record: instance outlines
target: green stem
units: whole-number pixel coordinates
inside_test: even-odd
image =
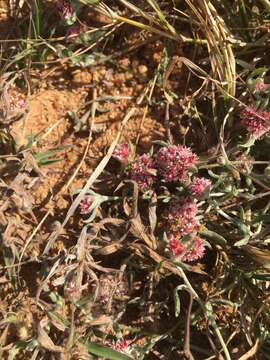
[[[34,2],[35,6],[35,27],[34,31],[37,39],[40,35],[40,15],[39,0],[35,0]]]

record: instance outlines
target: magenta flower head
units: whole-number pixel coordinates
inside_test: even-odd
[[[144,154],[138,157],[137,157],[133,164],[132,163],[130,174],[131,179],[136,182],[143,191],[149,190],[152,186],[156,179],[155,174],[155,165],[151,157],[147,154]]]
[[[199,259],[203,257],[205,253],[205,247],[201,238],[197,237],[192,241],[192,243],[189,250],[188,249],[182,257],[182,260],[188,262],[194,261]]]
[[[255,90],[258,92],[263,92],[267,90],[269,86],[267,84],[263,83],[265,82],[261,79],[257,81],[255,85]]]
[[[121,143],[123,144],[118,144],[115,149],[112,156],[116,159],[120,161],[121,163],[126,164],[128,163],[130,155],[130,148],[128,143]]]
[[[180,145],[174,146],[176,145],[170,145],[167,147],[163,147],[158,151],[156,160],[158,169],[165,181],[170,182],[181,181],[185,181],[187,177],[187,173],[190,168],[195,165],[195,164],[198,159],[197,155],[193,153],[191,149],[187,147]]]
[[[186,250],[186,249],[185,245],[181,242],[181,240],[172,235],[170,238],[169,245],[170,250],[173,256],[177,257],[181,257],[185,254]]]
[[[211,185],[211,181],[208,179],[201,177],[202,178],[196,177],[194,177],[192,182],[188,187],[189,192],[194,196],[200,196],[206,193],[209,189]]]
[[[186,244],[183,243],[181,239],[176,236],[172,235],[169,244],[170,251],[173,256],[180,259],[185,262],[191,262],[199,259],[203,257],[205,253],[205,247],[201,238],[197,237],[196,237]]]
[[[181,198],[172,201],[169,208],[167,215],[167,224],[168,232],[176,235],[180,238],[193,232],[199,230],[199,223],[196,218],[197,206],[193,200],[189,198]]]
[[[193,200],[189,198],[180,198],[171,202],[167,216],[167,230],[169,242],[169,249],[172,256],[178,258],[182,261],[190,262],[202,258],[204,255],[205,250],[203,242],[196,234],[200,228],[200,224],[196,218],[197,206]]]
[[[74,11],[70,0],[58,0],[57,5],[58,12],[62,20],[64,20],[68,22],[70,21],[73,23],[75,20],[76,16]],[[70,23],[69,25],[71,25]]]
[[[268,111],[264,111],[256,110],[255,108],[251,107],[247,107],[241,112],[240,117],[244,126],[246,127],[248,132],[256,139],[258,139],[268,132],[270,129],[270,112]]]
[[[82,30],[82,28],[80,24],[75,24],[69,27],[68,28],[66,32],[66,40],[69,41],[70,41],[80,35],[80,34]]]
[[[83,214],[88,214],[92,211],[91,206],[93,204],[93,200],[92,196],[87,195],[87,196],[84,197],[80,203],[80,213]]]
[[[123,338],[122,338],[118,340],[113,344],[113,349],[118,351],[122,353],[127,355],[131,355],[131,349],[127,341]]]

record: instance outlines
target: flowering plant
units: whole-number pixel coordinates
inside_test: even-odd
[[[97,214],[98,209],[102,203],[106,202],[119,200],[119,197],[115,196],[108,196],[99,194],[91,190],[88,190],[79,205],[80,209],[80,213],[83,215],[87,215],[90,214],[89,219],[83,221],[86,223],[91,223],[95,218]],[[74,195],[78,194],[83,190],[79,189],[72,194]]]
[[[181,145],[168,145],[161,147],[154,155],[146,154],[138,156],[130,166],[130,178],[138,184],[139,188],[143,193],[151,191],[152,193],[167,189],[166,184],[170,186],[180,183],[181,187],[177,197],[169,196],[168,200],[169,204],[165,212],[164,220],[166,224],[165,229],[167,236],[169,247],[170,255],[182,261],[193,261],[202,258],[205,252],[204,242],[197,234],[200,229],[200,224],[197,218],[197,214],[198,206],[196,200],[204,196],[208,196],[211,186],[211,181],[203,177],[193,176],[198,159],[197,155],[189,148]],[[160,193],[160,197],[165,199],[163,195]]]

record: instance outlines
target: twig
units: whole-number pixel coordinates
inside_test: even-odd
[[[170,106],[169,102],[166,103],[165,118],[165,124],[168,140],[170,144],[173,144],[173,139],[172,134],[170,128],[170,123],[169,106]]]
[[[193,302],[193,297],[191,293],[189,293],[190,295],[190,300],[187,312],[185,326],[185,331],[184,350],[184,354],[188,360],[194,360],[194,358],[190,350],[190,320]]]
[[[211,305],[209,302],[205,305],[200,298],[190,283],[185,273],[181,267],[177,266],[178,271],[180,272],[181,276],[183,279],[185,284],[189,290],[190,291],[190,295],[193,296],[193,299],[197,300],[205,314],[211,325],[222,347],[226,360],[231,360],[231,358],[227,347],[214,318],[212,314],[211,313]]]

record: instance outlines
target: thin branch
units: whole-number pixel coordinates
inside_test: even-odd
[[[193,297],[191,293],[189,293],[190,295],[190,300],[187,312],[185,326],[185,331],[184,350],[184,355],[186,356],[187,360],[195,360],[190,350],[190,320],[193,302]]]

